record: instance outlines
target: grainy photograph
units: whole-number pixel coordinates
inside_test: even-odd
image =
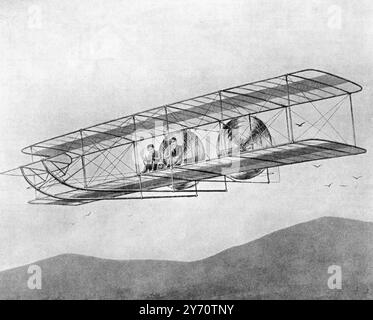
[[[138,315],[232,315],[236,306],[223,300],[371,300],[373,296],[373,175],[371,151],[373,147],[373,2],[365,0],[286,0],[142,1],[100,0],[2,0],[0,7],[0,300],[200,300],[199,304],[187,304],[181,309],[160,304],[158,308],[145,303],[137,311]]]

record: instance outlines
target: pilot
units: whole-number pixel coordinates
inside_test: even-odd
[[[168,167],[176,165],[176,166],[181,165],[182,161],[183,154],[183,150],[182,146],[177,144],[177,139],[173,136],[169,141],[169,145],[166,149],[164,153],[164,160],[167,166]]]
[[[153,171],[157,170],[158,164],[160,159],[157,150],[156,152],[153,144],[149,144],[145,153],[144,154],[143,159],[144,167],[141,173],[145,173],[149,171]]]

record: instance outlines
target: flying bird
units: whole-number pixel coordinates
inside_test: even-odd
[[[321,163],[320,165],[312,165],[316,168],[320,168],[321,167]]]
[[[357,176],[359,177],[353,176],[353,178],[357,180],[361,178],[363,176]]]
[[[87,217],[91,215],[92,213],[90,211],[89,213],[85,215]]]
[[[301,127],[307,122],[304,122],[300,123],[299,124],[297,123],[295,124],[299,127]]]
[[[330,188],[333,183],[329,183],[331,184],[329,184],[323,186]]]

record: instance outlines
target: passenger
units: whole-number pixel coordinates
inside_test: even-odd
[[[169,142],[169,146],[166,148],[164,156],[164,160],[168,168],[169,167],[175,165],[177,165],[175,166],[181,165],[182,161],[183,153],[183,147],[177,144],[177,139],[174,137],[172,137]]]
[[[147,150],[144,155],[143,158],[144,167],[141,173],[145,173],[149,171],[153,171],[157,170],[158,165],[159,161],[159,156],[157,150],[156,152],[153,144],[149,144],[147,147]]]

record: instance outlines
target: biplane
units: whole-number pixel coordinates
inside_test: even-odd
[[[356,145],[352,95],[362,90],[360,85],[334,74],[314,69],[307,69],[224,89],[97,124],[33,144],[21,150],[30,157],[32,162],[2,173],[9,175],[21,175],[35,192],[35,198],[28,203],[35,204],[66,205],[80,205],[103,200],[116,200],[194,197],[203,192],[227,192],[229,183],[265,183],[276,182],[279,176],[278,168],[282,166],[360,154],[367,151]],[[149,160],[153,166],[145,166]],[[152,149],[149,157],[148,148]]]

